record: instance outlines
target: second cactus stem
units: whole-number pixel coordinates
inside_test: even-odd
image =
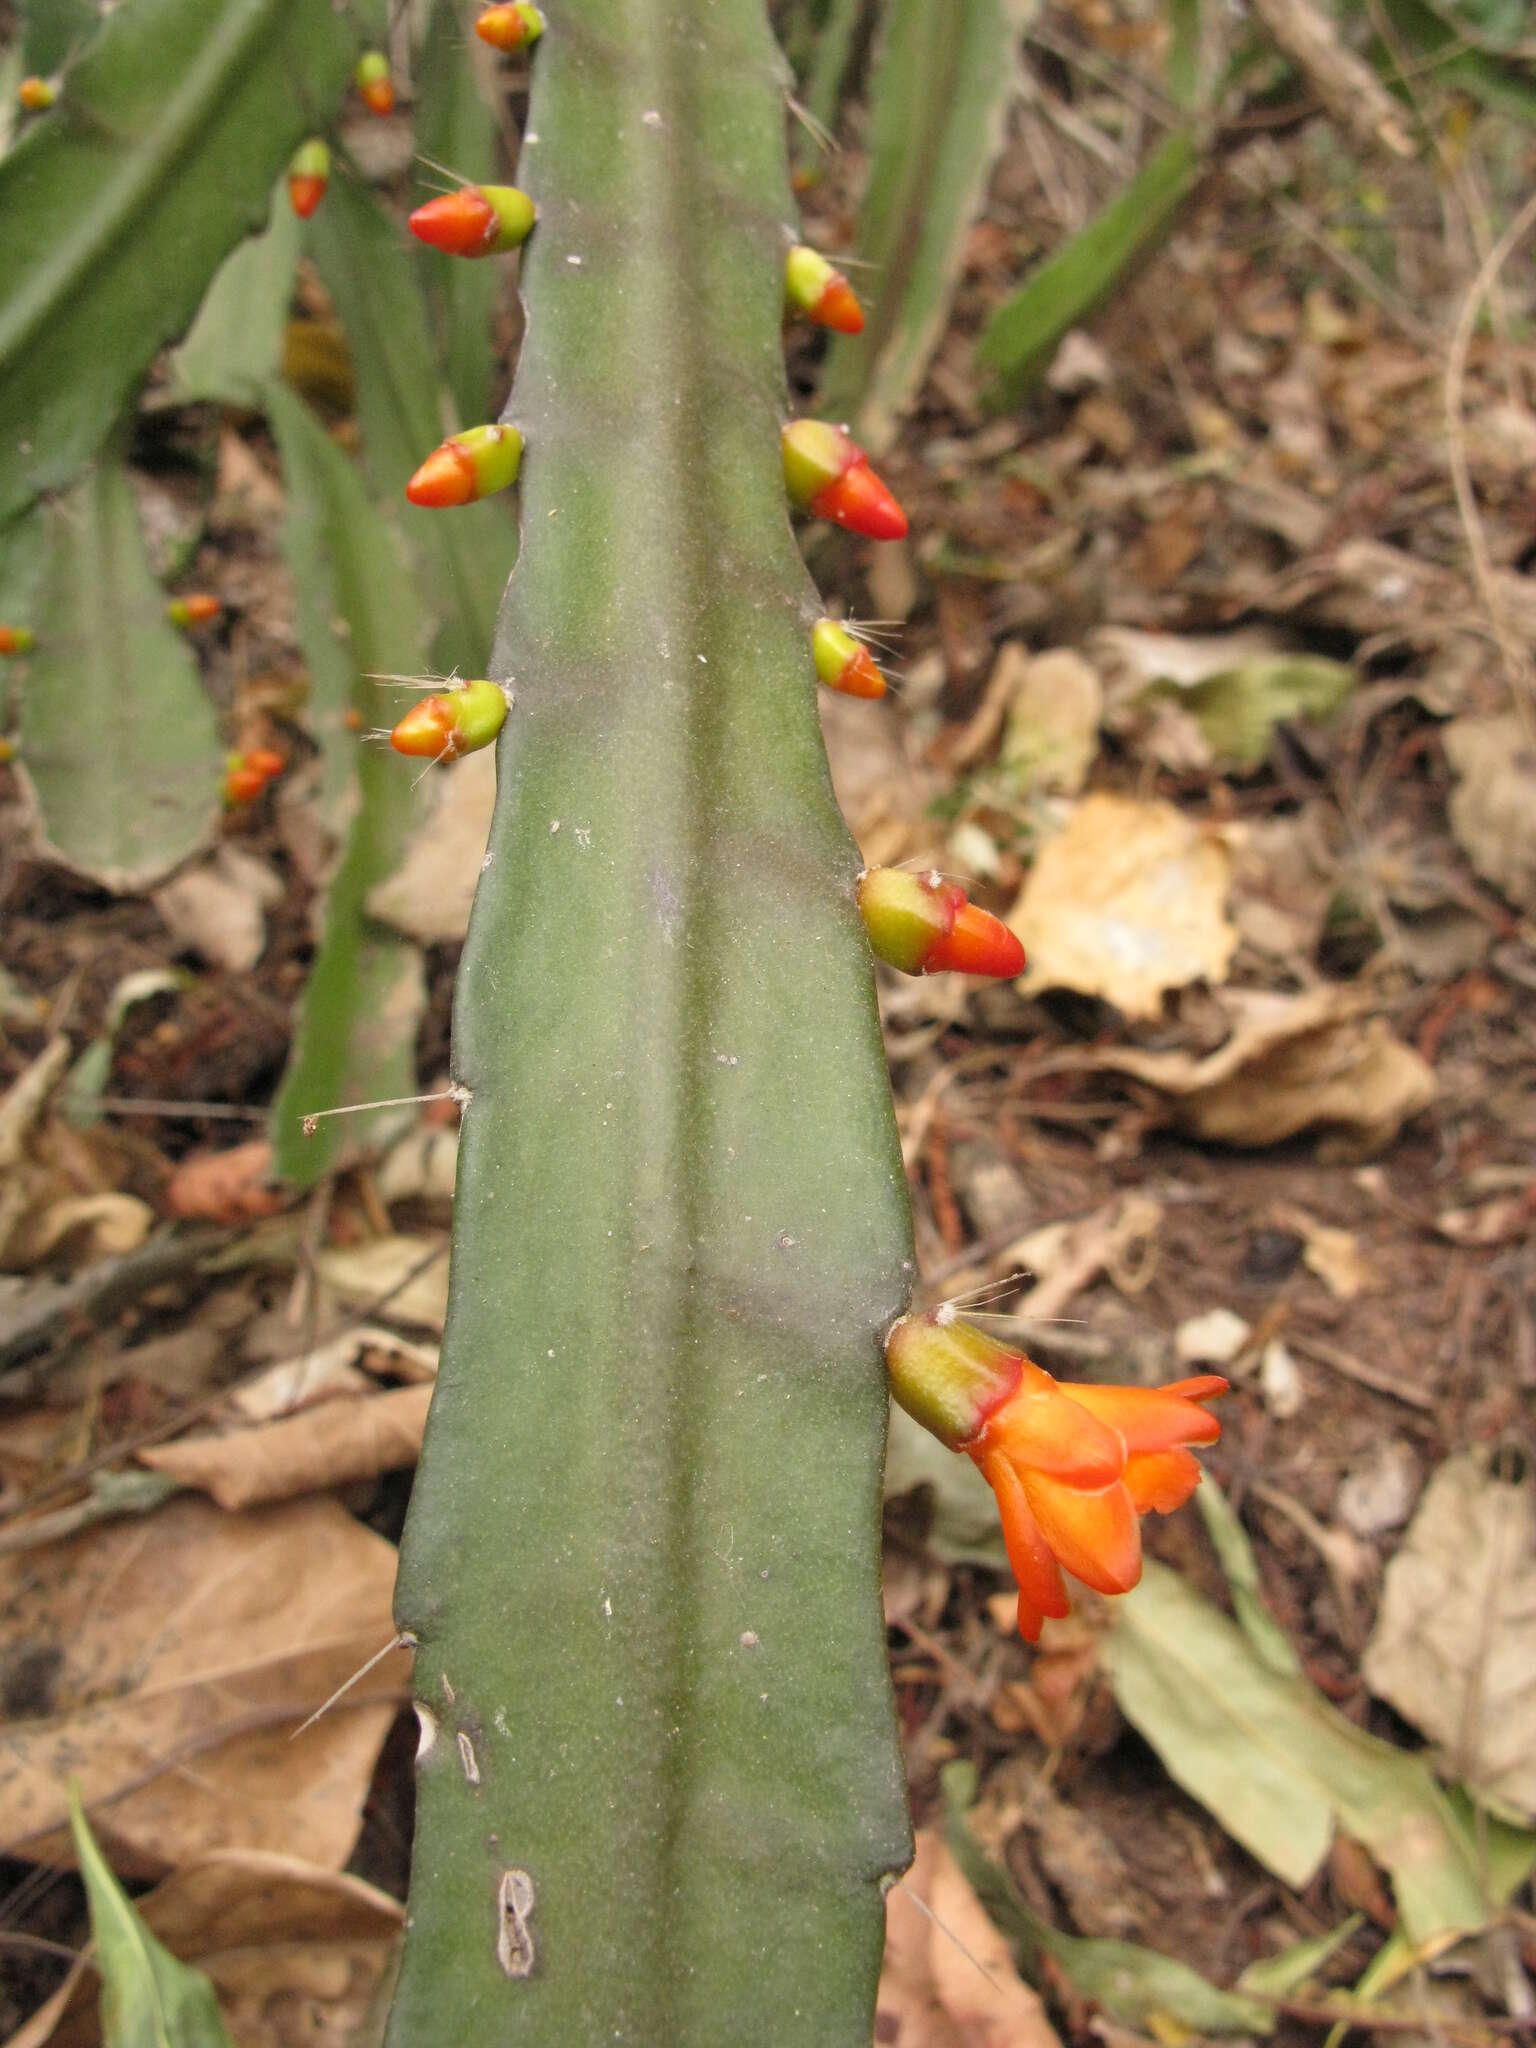
[[[498,742],[498,805],[457,989],[454,1064],[466,1091],[449,1317],[434,1405],[402,1550],[397,1617],[417,1642],[421,1788],[407,1931],[392,2048],[620,2042],[639,2048],[868,2048],[883,1932],[882,1888],[910,1852],[879,1601],[879,1479],[887,1396],[880,1341],[911,1292],[910,1222],[857,893],[859,859],[834,806],[817,720],[810,628],[820,614],[785,516],[784,250],[796,240],[786,163],[783,71],[760,0],[554,0],[532,47],[529,135],[515,178],[538,215],[521,262],[528,327],[505,425],[522,437],[522,546],[488,669],[513,695]],[[812,511],[896,528],[853,443],[817,435],[802,469]],[[484,438],[453,454],[452,472],[486,488]]]

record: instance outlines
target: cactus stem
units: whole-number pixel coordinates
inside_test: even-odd
[[[996,917],[969,902],[964,889],[933,872],[923,877],[893,867],[865,869],[858,882],[858,901],[875,955],[898,970],[913,974],[955,971],[996,978],[1013,978],[1025,968],[1025,953],[1016,935]]]
[[[535,42],[544,30],[544,19],[538,7],[525,0],[505,0],[505,4],[491,5],[484,10],[475,23],[476,33],[484,41],[505,54],[511,54]]]
[[[443,442],[420,466],[406,486],[406,497],[417,506],[439,509],[470,503],[512,485],[518,476],[523,444],[521,434],[513,427],[489,423],[465,429]]]
[[[455,192],[443,194],[415,209],[408,218],[409,229],[420,240],[442,252],[461,257],[476,258],[505,252],[522,244],[536,220],[536,208],[526,194],[511,186],[484,186],[468,183]]]
[[[321,138],[310,138],[300,145],[290,162],[288,174],[288,190],[292,209],[297,216],[305,220],[313,215],[324,196],[329,180],[331,157],[327,144]]]

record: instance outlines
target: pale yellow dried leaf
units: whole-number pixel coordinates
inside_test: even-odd
[[[354,1247],[329,1247],[317,1257],[317,1273],[343,1306],[376,1312],[389,1322],[442,1330],[446,1315],[448,1292],[448,1264],[446,1240],[422,1235],[391,1235]]]
[[[1536,754],[1516,713],[1497,716],[1459,718],[1446,728],[1443,744],[1458,780],[1448,803],[1452,829],[1477,871],[1521,909],[1536,912]]]
[[[139,1462],[210,1495],[223,1509],[236,1510],[324,1491],[416,1464],[432,1392],[430,1383],[367,1395],[324,1400],[275,1421],[223,1433],[196,1436],[139,1451]]]

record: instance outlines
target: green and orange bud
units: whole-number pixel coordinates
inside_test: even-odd
[[[1189,1379],[1158,1388],[1061,1384],[1031,1360],[961,1320],[947,1307],[901,1318],[886,1337],[886,1361],[894,1399],[949,1448],[971,1456],[997,1497],[1007,1552],[1019,1587],[1018,1628],[1027,1641],[1037,1641],[1044,1619],[1069,1612],[1064,1571],[1105,1595],[1127,1593],[1141,1578],[1140,1514],[1173,1511],[1192,1495],[1201,1471],[1188,1446],[1216,1442],[1221,1424],[1201,1405],[1227,1391],[1227,1381],[1215,1375]]]
[[[360,97],[371,112],[381,117],[391,114],[395,107],[395,92],[391,76],[388,58],[382,51],[371,49],[361,54],[356,68],[355,79]]]
[[[0,735],[0,766],[8,765],[17,757],[18,749],[14,741]]]
[[[842,430],[826,422],[804,419],[788,423],[781,432],[786,490],[794,507],[869,538],[883,540],[903,538],[909,529],[905,513],[880,478],[870,467],[864,451]]]
[[[444,442],[421,464],[406,486],[406,496],[413,505],[437,509],[467,504],[511,486],[517,479],[523,446],[522,435],[512,426],[492,424],[467,428]]]
[[[0,625],[0,656],[19,656],[30,652],[35,643],[35,636],[30,628]]]
[[[948,970],[995,978],[1012,978],[1024,970],[1025,954],[1018,937],[998,918],[970,903],[963,888],[935,873],[921,875],[897,868],[865,869],[858,883],[858,901],[874,953],[889,965],[912,975]]]
[[[260,748],[242,752],[232,752],[227,756],[223,784],[223,799],[227,807],[236,808],[251,803],[260,796],[270,782],[283,772],[286,766],[285,758],[273,749]]]
[[[300,145],[290,161],[288,173],[288,189],[292,210],[300,218],[307,219],[313,215],[322,200],[328,185],[332,157],[327,145],[321,138],[310,138]]]
[[[864,644],[845,628],[830,619],[822,618],[813,629],[813,656],[818,679],[829,689],[860,698],[877,699],[886,694],[886,680]]]
[[[17,90],[19,103],[23,109],[29,112],[42,112],[52,107],[56,102],[59,90],[57,81],[36,75],[29,75],[21,80]]]
[[[529,234],[537,217],[533,201],[517,187],[466,184],[455,192],[442,195],[422,205],[409,215],[408,226],[414,235],[428,245],[450,255],[474,258],[503,253],[519,246]]]
[[[849,335],[861,332],[865,323],[862,307],[846,278],[823,255],[805,244],[790,248],[786,261],[786,296],[788,304],[815,324]]]
[[[211,623],[221,616],[223,610],[222,601],[208,593],[194,593],[169,600],[166,609],[166,616],[171,623],[184,631],[189,631]]]
[[[511,54],[532,44],[543,33],[545,22],[539,8],[525,0],[504,0],[504,4],[487,6],[475,22],[476,33],[485,42],[505,54]]]
[[[421,700],[395,725],[390,735],[391,745],[403,755],[450,762],[493,743],[505,722],[509,706],[508,697],[501,685],[481,678]]]

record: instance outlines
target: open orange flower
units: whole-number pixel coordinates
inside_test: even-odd
[[[950,1448],[970,1455],[996,1494],[1007,1552],[1019,1587],[1019,1629],[1027,1641],[1037,1641],[1043,1621],[1069,1612],[1064,1571],[1105,1595],[1129,1592],[1141,1576],[1140,1514],[1171,1511],[1188,1500],[1199,1480],[1199,1467],[1188,1446],[1216,1442],[1221,1426],[1200,1404],[1228,1390],[1220,1376],[1196,1377],[1158,1388],[1060,1383],[1034,1363],[943,1308],[899,1320],[887,1337],[886,1358],[895,1400]]]

